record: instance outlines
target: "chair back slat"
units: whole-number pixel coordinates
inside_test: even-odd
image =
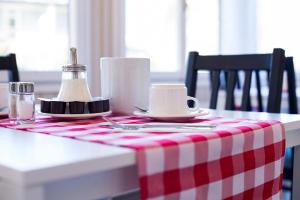
[[[237,77],[237,72],[235,71],[229,71],[227,75],[227,79],[228,79],[226,83],[227,83],[226,87],[226,91],[225,108],[227,110],[234,110],[235,106],[234,95],[234,89],[236,85]]]
[[[218,94],[220,86],[220,70],[214,70],[211,74],[211,81],[212,85],[211,88],[211,92],[210,103],[209,108],[214,109],[216,109],[217,105]]]
[[[252,70],[249,70],[245,71],[245,77],[243,89],[242,99],[241,106],[241,110],[244,111],[249,111],[251,110],[250,95],[251,84],[252,74]]]
[[[255,78],[256,82],[257,94],[257,102],[258,106],[257,108],[259,112],[263,112],[263,103],[261,89],[260,76],[260,72],[259,70],[255,70]]]

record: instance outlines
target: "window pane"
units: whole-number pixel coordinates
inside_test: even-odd
[[[217,54],[219,51],[219,0],[186,0],[187,5],[186,30],[186,48],[187,52],[192,51],[197,51],[201,54]]]
[[[178,70],[180,61],[179,49],[180,41],[179,43],[180,32],[178,20],[179,0],[126,0],[126,56],[131,57],[147,57],[151,58],[151,70],[161,72],[174,72]]]
[[[299,22],[300,14],[299,10],[300,4],[300,0],[265,0],[263,1],[257,1],[257,39],[257,47],[259,52],[271,52],[273,48],[279,47],[285,49],[287,56],[293,56],[295,63],[295,67],[297,67],[298,60],[300,59],[299,55],[300,33],[300,26],[298,26]]]
[[[57,1],[49,0],[44,0],[8,1],[0,1],[0,54],[16,53],[18,65],[21,70],[33,70],[37,71],[50,70],[60,70],[60,67],[67,62],[67,57],[69,41],[68,28],[68,1],[66,0]]]

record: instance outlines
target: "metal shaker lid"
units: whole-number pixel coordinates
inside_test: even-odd
[[[21,94],[26,94],[33,93],[34,91],[34,83],[32,82],[19,82],[17,86],[18,89],[17,90],[18,93]]]
[[[9,82],[9,93],[14,94],[16,94],[18,89],[17,86],[18,88],[18,83],[20,82]]]
[[[75,48],[70,48],[70,53],[71,63],[73,63],[62,67],[62,70],[65,72],[77,72],[86,71],[86,66],[82,65],[77,63],[77,49]]]

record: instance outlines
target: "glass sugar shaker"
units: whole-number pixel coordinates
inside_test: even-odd
[[[30,123],[34,121],[35,120],[34,116],[35,112],[35,108],[34,89],[34,83],[32,82],[19,82],[17,92],[17,123]]]
[[[57,98],[59,101],[63,101],[67,102],[76,101],[88,102],[92,100],[92,99],[88,85],[87,79],[87,75],[86,66],[77,63],[77,52],[76,48],[71,48],[70,51],[70,56],[72,63],[68,65],[62,67],[62,78],[61,87],[58,95]]]
[[[16,119],[17,115],[17,109],[16,105],[17,101],[17,88],[18,82],[9,82],[9,101],[8,99],[9,112],[8,114],[10,119]]]

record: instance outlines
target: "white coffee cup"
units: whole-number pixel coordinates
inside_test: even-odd
[[[135,109],[135,107],[139,107],[143,109],[148,109],[149,92],[150,80],[150,60],[147,58],[126,58],[106,57],[100,59],[101,86],[101,96],[108,98],[110,98],[110,106],[113,113],[132,114]]]
[[[8,93],[9,95],[8,87],[8,83],[0,83],[0,109],[8,106]]]
[[[187,96],[187,89],[184,84],[152,84],[151,88],[150,89],[149,108],[149,112],[150,114],[161,115],[182,115],[194,113],[199,112],[200,110],[199,100],[193,97]],[[187,102],[189,100],[191,100],[195,102],[194,106],[193,108],[189,108]]]

